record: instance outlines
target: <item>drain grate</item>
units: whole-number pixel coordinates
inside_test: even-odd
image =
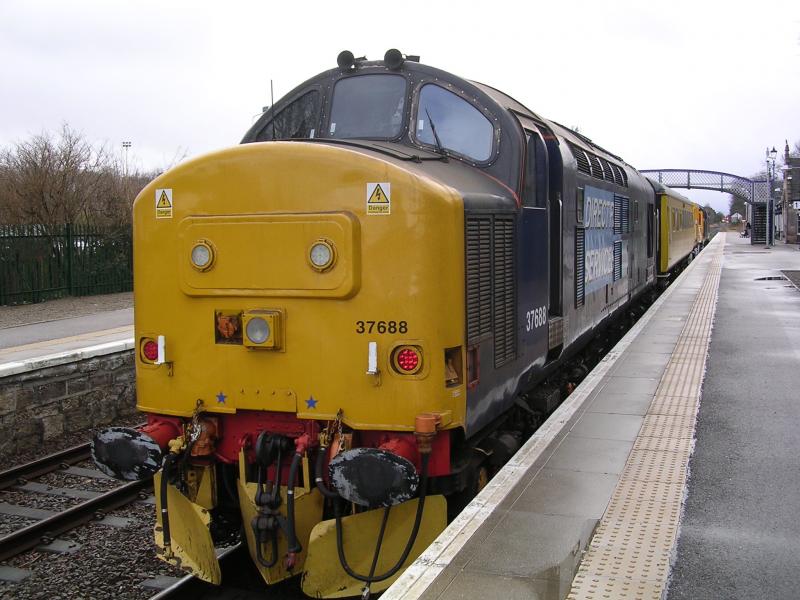
[[[781,281],[787,280],[787,278],[783,276],[767,276],[763,277],[760,277],[755,279],[755,281],[764,281],[783,280]]]

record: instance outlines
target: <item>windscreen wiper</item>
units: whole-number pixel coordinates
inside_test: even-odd
[[[426,107],[425,112],[428,118],[435,141],[436,152],[441,155],[443,161],[446,162],[448,161],[448,155],[441,143],[441,141],[437,133],[435,125],[427,108]]]

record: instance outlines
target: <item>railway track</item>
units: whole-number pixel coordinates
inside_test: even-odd
[[[0,513],[38,520],[31,524],[0,537],[0,562],[43,544],[49,544],[60,535],[89,522],[102,520],[108,512],[140,499],[141,494],[153,486],[150,480],[129,482],[103,492],[73,488],[60,488],[31,481],[37,478],[56,472],[87,478],[109,479],[98,471],[72,466],[91,458],[90,443],[85,443],[0,472],[0,491],[22,492],[26,494],[47,494],[83,500],[79,503],[52,514],[22,505],[0,502]]]

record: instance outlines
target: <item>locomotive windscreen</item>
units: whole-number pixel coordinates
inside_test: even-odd
[[[334,89],[329,132],[331,138],[372,138],[391,139],[396,137],[401,133],[405,111],[406,81],[403,76],[379,74],[349,77],[338,81]]]

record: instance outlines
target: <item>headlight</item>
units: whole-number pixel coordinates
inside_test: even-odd
[[[326,240],[317,240],[311,247],[309,253],[309,259],[313,268],[321,272],[330,268],[335,261],[335,250],[333,244]]]
[[[270,336],[270,327],[266,320],[260,317],[254,317],[249,319],[246,328],[246,335],[251,342],[255,344],[263,344]]]
[[[192,248],[190,258],[192,264],[197,270],[204,271],[210,269],[214,261],[214,252],[213,248],[209,242],[203,240],[196,243]]]

